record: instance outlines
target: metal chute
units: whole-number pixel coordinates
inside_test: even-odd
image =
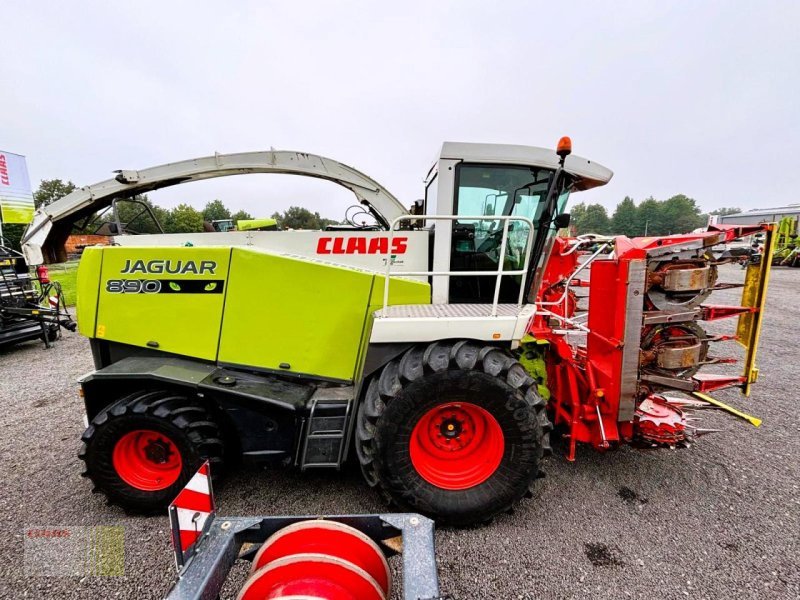
[[[120,170],[114,178],[81,188],[53,203],[37,210],[31,223],[22,239],[23,250],[28,263],[33,265],[65,260],[63,245],[69,235],[74,223],[108,206],[117,198],[125,198],[182,183],[225,176],[254,173],[272,173],[302,175],[329,180],[351,190],[385,228],[393,219],[409,213],[394,196],[376,181],[353,168],[331,159],[307,153],[274,151],[230,154],[219,154],[138,170]]]

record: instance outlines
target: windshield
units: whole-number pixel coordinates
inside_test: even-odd
[[[536,224],[543,210],[553,171],[536,167],[476,164],[462,164],[457,167],[456,179],[455,214],[459,219],[454,223],[451,262],[451,270],[498,270],[503,225],[501,220],[481,220],[468,217],[521,216],[529,218]],[[451,302],[483,302],[494,293],[494,277],[453,277],[451,281]],[[511,220],[503,270],[521,270],[524,266],[530,228],[528,224]],[[501,302],[517,302],[521,276],[503,277],[501,288]]]
[[[458,167],[458,189],[456,199],[456,215],[481,215],[485,216],[498,215],[523,215],[535,220],[538,215],[553,173],[551,170],[520,166],[475,165],[463,164]],[[488,225],[490,221],[483,221]]]

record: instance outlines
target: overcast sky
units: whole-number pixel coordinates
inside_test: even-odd
[[[0,149],[26,155],[34,188],[42,178],[64,178],[83,185],[107,179],[115,168],[137,169],[208,154],[270,149],[300,150],[335,158],[371,175],[407,204],[422,195],[422,179],[444,140],[507,143],[553,147],[560,136],[571,135],[575,153],[610,167],[616,174],[609,185],[574,197],[612,207],[627,194],[637,200],[686,193],[707,210],[722,206],[757,207],[800,202],[800,34],[800,2],[578,2],[432,1],[422,2],[204,1],[69,2],[5,0],[0,11]],[[226,178],[161,190],[151,197],[167,207],[185,201],[199,208],[214,197],[261,217],[295,203],[339,219],[352,196],[331,183],[295,177],[261,175]]]

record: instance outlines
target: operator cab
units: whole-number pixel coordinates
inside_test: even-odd
[[[435,232],[432,268],[433,272],[480,272],[486,275],[457,276],[433,276],[433,302],[453,304],[490,304],[494,301],[496,276],[487,273],[498,272],[503,255],[502,270],[518,273],[502,277],[497,301],[501,304],[517,303],[521,297],[521,285],[531,277],[525,271],[535,269],[544,254],[545,242],[556,233],[555,216],[563,214],[570,191],[587,189],[606,183],[612,176],[611,170],[579,157],[570,156],[566,145],[557,152],[536,147],[445,142],[440,157],[426,177],[425,197],[420,213],[427,215],[453,215],[453,220],[429,220],[423,225]]]

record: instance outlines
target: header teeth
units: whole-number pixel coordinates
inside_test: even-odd
[[[692,433],[694,437],[700,437],[707,434],[719,432],[724,431],[719,429],[704,429],[696,428],[692,427]]]

